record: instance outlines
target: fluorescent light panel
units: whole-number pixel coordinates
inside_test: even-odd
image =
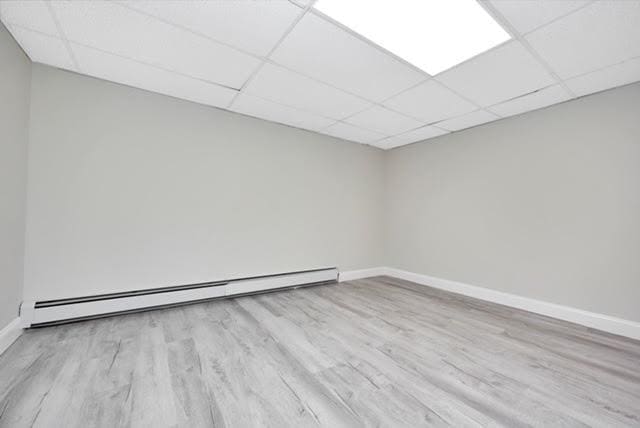
[[[509,34],[474,0],[318,0],[315,5],[316,9],[433,76],[509,39]]]

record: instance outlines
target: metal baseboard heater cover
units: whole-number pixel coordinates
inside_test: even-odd
[[[22,303],[20,314],[22,328],[41,327],[115,315],[149,310],[228,297],[236,297],[273,291],[336,282],[339,274],[337,267],[325,268],[219,281],[108,294],[43,301],[26,301]]]

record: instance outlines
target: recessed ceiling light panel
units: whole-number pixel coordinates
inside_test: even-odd
[[[476,55],[510,39],[509,34],[474,0],[318,0],[315,5],[316,9],[401,58],[432,75],[437,74]]]

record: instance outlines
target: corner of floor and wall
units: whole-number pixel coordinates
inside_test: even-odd
[[[428,142],[399,148],[386,153],[385,260],[395,274],[414,281],[556,317],[610,332],[640,339],[640,123],[640,82],[436,138]]]
[[[0,255],[0,353],[21,333],[17,310],[21,301],[47,300],[334,266],[339,267],[341,281],[387,275],[563,319],[640,340],[640,262],[640,87],[637,83],[389,151],[382,150],[32,63],[0,25],[0,166],[2,197]]]

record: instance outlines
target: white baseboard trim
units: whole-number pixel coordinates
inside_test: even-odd
[[[477,286],[402,270],[388,267],[378,267],[369,269],[341,272],[339,278],[339,282],[384,275],[393,277],[479,299],[512,307],[578,324],[595,329],[635,339],[640,341],[640,322],[632,321],[562,305],[539,300]]]
[[[635,339],[640,341],[640,323],[632,321],[561,305],[481,287],[415,273],[393,268],[383,268],[386,275],[424,285],[512,307],[571,322],[599,330]]]
[[[340,272],[339,275],[339,282],[349,281],[377,276],[386,275],[387,268],[381,267],[376,267],[378,268],[373,268]]]
[[[23,330],[20,325],[20,318],[15,318],[6,326],[0,331],[0,355],[21,335]]]

